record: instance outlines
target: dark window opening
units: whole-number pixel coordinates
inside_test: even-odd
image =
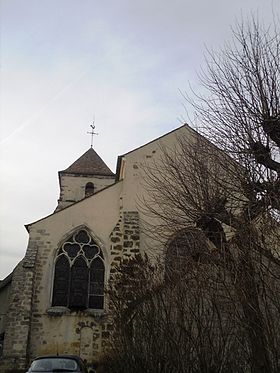
[[[0,358],[3,354],[4,342],[4,335],[6,334],[2,333],[0,335]]]
[[[104,304],[104,272],[105,272],[103,260],[101,258],[97,258],[92,262],[90,270],[90,280],[89,301],[89,307],[92,308],[102,309]]]
[[[166,253],[165,268],[166,277],[169,278],[185,273],[187,268],[189,269],[195,263],[204,262],[207,256],[207,239],[203,233],[197,229],[191,229],[187,230],[184,230],[180,232],[172,239],[168,245]]]
[[[93,183],[92,182],[88,182],[85,187],[85,197],[87,197],[94,194],[94,190],[95,188]]]
[[[78,257],[74,262],[71,268],[71,277],[70,294],[70,298],[69,307],[72,309],[83,309],[87,308],[87,304],[88,282],[88,269],[87,265],[85,261],[82,257]]]
[[[70,271],[70,266],[68,258],[63,254],[59,256],[56,262],[55,269],[54,281],[53,292],[53,306],[64,306],[68,304],[69,287]]]
[[[67,240],[58,251],[58,255],[56,259],[54,277],[52,306],[64,306],[74,310],[80,310],[88,308],[99,309],[104,309],[104,282],[105,270],[102,251],[91,237],[86,230],[80,230]]]
[[[204,216],[197,222],[197,226],[202,229],[205,234],[210,241],[217,247],[221,249],[222,249],[223,245],[223,244],[226,240],[226,237],[222,226],[221,223],[214,218],[210,217]]]

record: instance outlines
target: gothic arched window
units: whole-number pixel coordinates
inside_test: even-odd
[[[168,244],[166,254],[165,267],[166,271],[166,275],[168,278],[185,273],[186,269],[190,267],[193,263],[204,261],[207,255],[208,245],[206,236],[198,229],[191,228],[189,229],[180,231]]]
[[[84,309],[88,308],[99,309],[103,309],[104,305],[104,277],[105,273],[104,258],[101,250],[86,230],[81,229],[70,237],[67,241],[63,243],[58,252],[55,265],[52,306],[67,306],[71,309]]]
[[[87,197],[93,194],[94,194],[94,184],[92,182],[88,182],[85,187],[85,197]]]

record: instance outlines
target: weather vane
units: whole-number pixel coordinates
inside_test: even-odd
[[[94,119],[92,125],[90,125],[91,129],[91,131],[86,133],[91,134],[91,148],[93,148],[93,137],[94,135],[98,135],[98,133],[94,132],[95,128],[95,121]]]

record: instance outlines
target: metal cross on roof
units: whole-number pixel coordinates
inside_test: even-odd
[[[89,134],[91,134],[91,148],[93,148],[93,137],[94,135],[98,135],[98,133],[94,132],[95,129],[94,120],[92,125],[90,125],[91,129],[91,132],[86,132]]]

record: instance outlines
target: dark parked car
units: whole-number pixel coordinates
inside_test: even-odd
[[[34,359],[27,373],[38,373],[64,372],[87,373],[87,370],[81,358],[77,356],[73,355],[53,355],[49,356],[44,356],[38,357]]]

